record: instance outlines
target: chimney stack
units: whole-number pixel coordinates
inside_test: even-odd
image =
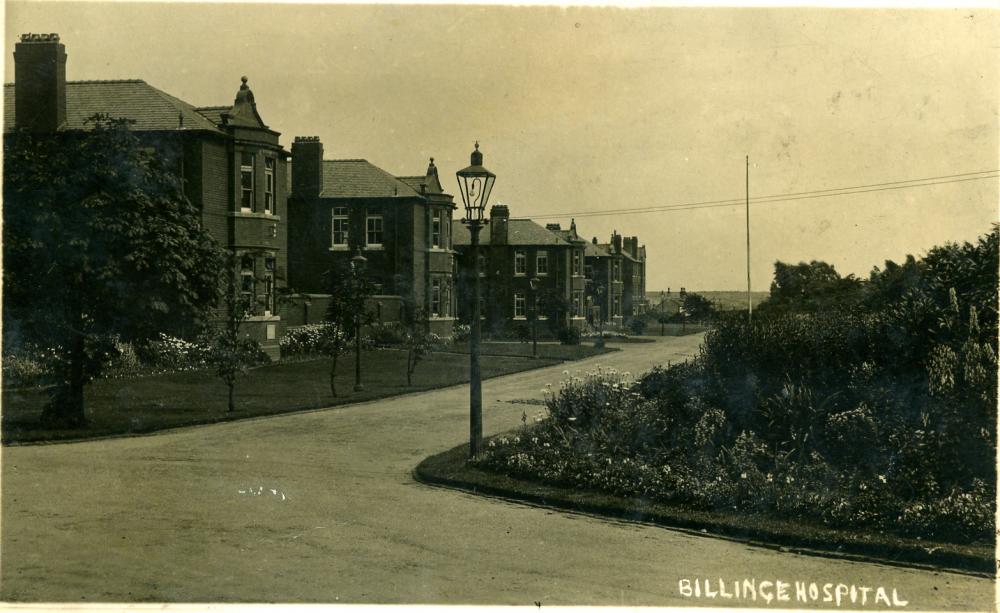
[[[292,196],[303,198],[317,197],[322,189],[323,181],[323,146],[318,136],[296,136],[291,148],[292,162]]]
[[[613,249],[613,253],[618,254],[622,254],[622,236],[615,231],[614,230],[611,238]]]
[[[509,210],[506,205],[498,204],[491,207],[490,214],[490,245],[507,245],[509,234],[508,228],[509,216]]]
[[[21,34],[20,41],[15,46],[15,127],[36,132],[55,132],[66,123],[66,56],[64,44],[59,43],[59,34],[29,34]]]

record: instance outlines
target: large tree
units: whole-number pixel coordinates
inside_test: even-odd
[[[56,366],[58,377],[43,417],[68,425],[85,424],[83,392],[85,384],[99,373],[111,337],[140,342],[161,331],[189,330],[205,317],[218,298],[221,250],[200,224],[200,211],[185,197],[180,177],[130,131],[128,121],[94,115],[90,130],[50,134],[14,133],[4,143],[4,341],[8,347],[27,341],[56,350],[62,358]]]

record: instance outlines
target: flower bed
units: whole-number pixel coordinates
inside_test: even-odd
[[[487,441],[485,452],[471,464],[475,467],[546,483],[600,491],[624,497],[681,504],[701,510],[734,510],[765,516],[812,521],[828,527],[858,529],[959,542],[989,542],[994,528],[991,487],[984,480],[974,479],[964,488],[956,486],[939,496],[906,495],[897,475],[866,472],[855,467],[837,465],[816,451],[803,457],[790,457],[761,440],[752,430],[736,431],[727,415],[695,395],[679,402],[680,391],[676,386],[697,377],[698,366],[686,363],[660,374],[655,391],[649,379],[636,383],[629,374],[603,369],[565,380],[557,390],[549,389],[546,407],[533,424]]]

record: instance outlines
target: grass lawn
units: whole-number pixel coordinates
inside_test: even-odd
[[[646,327],[643,336],[661,336],[661,326],[662,328],[662,336],[681,336],[699,333],[709,330],[710,326],[703,324],[691,323],[687,324],[673,323],[662,324],[656,323],[649,323]]]
[[[173,373],[125,380],[97,380],[87,387],[85,395],[88,425],[85,429],[45,429],[38,422],[47,395],[44,390],[4,390],[2,394],[2,440],[3,444],[92,438],[101,436],[151,432],[173,427],[208,423],[352,403],[468,382],[468,354],[434,352],[417,366],[412,387],[406,387],[406,353],[397,349],[362,352],[362,381],[366,389],[354,393],[354,355],[341,357],[338,364],[337,397],[331,395],[328,376],[330,361],[326,359],[278,363],[254,369],[237,384],[235,413],[226,412],[227,388],[211,371]],[[575,351],[552,350],[542,353],[539,359],[525,358],[523,352],[507,357],[494,354],[482,363],[482,376],[488,378],[550,365],[595,354],[593,348]]]
[[[611,347],[595,348],[592,343],[585,341],[578,345],[565,345],[549,342],[539,342],[537,346],[538,355],[540,359],[567,361],[577,360],[619,350]],[[509,342],[483,342],[480,355],[487,356],[511,356],[530,357],[532,353],[532,342],[523,343],[516,341]],[[469,349],[467,343],[450,346],[446,351],[468,355]],[[612,342],[610,338],[607,342]]]
[[[991,576],[994,571],[994,547],[982,544],[970,545],[923,541],[864,531],[835,530],[824,526],[751,515],[744,512],[709,511],[686,508],[678,505],[621,497],[601,492],[525,480],[468,466],[466,462],[469,447],[464,444],[428,458],[415,467],[414,476],[419,481],[581,512],[647,522],[728,537],[755,544],[812,552],[823,552],[839,556],[878,560],[898,564],[953,569]]]

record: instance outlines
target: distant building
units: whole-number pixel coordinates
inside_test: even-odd
[[[525,331],[535,313],[541,318],[556,304],[562,305],[560,321],[546,321],[547,326],[538,325],[540,333],[548,327],[570,326],[582,328],[584,321],[584,285],[583,253],[585,241],[576,235],[575,224],[565,231],[556,226],[544,227],[529,219],[511,219],[507,205],[491,206],[489,223],[480,237],[481,311],[484,323],[484,332],[495,335],[507,335]],[[471,295],[470,283],[473,264],[470,251],[470,235],[466,226],[456,221],[453,225],[454,246],[459,255],[459,294],[464,297]],[[468,300],[459,300],[460,318],[467,322],[470,318]],[[530,284],[532,278],[537,279],[537,289],[533,290]]]
[[[337,262],[345,263],[359,251],[367,260],[365,275],[378,286],[378,295],[372,300],[377,319],[383,322],[408,321],[418,309],[429,317],[431,331],[451,335],[456,314],[454,253],[451,240],[453,197],[443,192],[432,158],[424,175],[397,177],[363,159],[323,160],[323,145],[317,137],[296,137],[292,147],[292,188],[289,203],[289,284],[298,294],[286,313],[294,324],[321,321],[325,314],[324,296],[335,290],[329,286],[325,273]]]
[[[638,237],[624,237],[613,231],[609,244],[599,244],[596,237],[586,246],[587,286],[587,300],[592,309],[587,318],[595,325],[598,321],[620,325],[625,319],[648,311],[648,301],[645,295],[646,275],[646,248],[639,245]]]
[[[186,196],[201,209],[201,223],[217,240],[241,257],[242,286],[252,305],[251,316],[242,329],[261,343],[264,350],[275,359],[279,356],[278,340],[283,332],[283,323],[277,312],[276,291],[286,284],[286,152],[279,143],[279,133],[270,129],[262,120],[245,76],[232,105],[197,108],[140,80],[92,81],[66,81],[66,51],[57,34],[24,34],[15,47],[15,82],[4,86],[4,137],[19,129],[55,134],[90,131],[87,120],[98,113],[132,121],[131,131],[168,163],[182,180]]]

